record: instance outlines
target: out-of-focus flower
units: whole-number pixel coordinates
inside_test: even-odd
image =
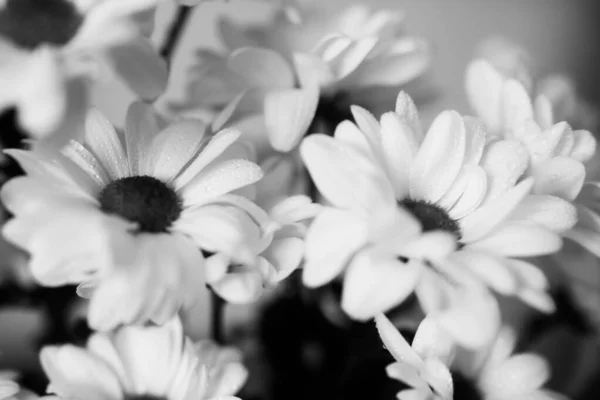
[[[564,236],[577,242],[589,251],[600,258],[600,185],[596,182],[586,182],[586,165],[595,155],[596,141],[590,132],[585,130],[573,130],[567,122],[556,122],[553,105],[544,95],[540,95],[533,101],[523,86],[517,81],[505,78],[486,61],[478,60],[471,63],[467,71],[467,90],[474,109],[495,132],[502,137],[518,141],[524,145],[530,155],[526,174],[534,178],[535,182],[532,191],[539,204],[536,208],[528,204],[518,212],[523,215],[528,209],[532,211],[531,216],[536,222],[541,223]],[[550,205],[570,203],[576,210],[576,223],[573,227],[559,219],[549,220],[543,216]],[[582,277],[589,272],[584,269],[589,263],[582,261],[562,266],[570,270],[568,275],[572,276],[580,268]],[[576,286],[582,284],[577,279],[572,281]]]
[[[167,79],[166,66],[156,53],[148,38],[142,35],[144,27],[138,23],[138,16],[152,11],[156,4],[157,0],[5,0],[0,5],[0,85],[3,89],[0,95],[0,110],[13,107],[17,109],[18,122],[35,138],[48,138],[58,148],[79,134],[87,106],[87,90],[90,79],[111,79],[113,74],[120,77],[143,99],[153,99],[163,92]]]
[[[97,333],[90,338],[85,349],[71,345],[43,347],[40,355],[42,366],[51,381],[47,391],[67,399],[82,400],[91,398],[98,399],[121,400],[129,398],[157,398],[171,400],[200,399],[237,399],[233,395],[241,388],[247,378],[247,371],[241,363],[241,355],[232,348],[219,349],[216,345],[206,342],[193,343],[189,338],[185,337],[179,320],[175,319],[161,327],[122,327],[111,333]]]
[[[236,141],[241,133],[227,129],[210,137],[205,136],[205,125],[198,121],[183,120],[160,129],[152,108],[137,102],[129,110],[124,136],[125,146],[109,121],[94,109],[88,113],[84,143],[72,141],[61,153],[12,150],[9,154],[19,161],[27,175],[10,181],[2,188],[3,203],[16,216],[4,226],[5,237],[31,253],[30,267],[36,279],[47,286],[81,283],[80,293],[91,297],[89,316],[90,325],[96,329],[110,329],[121,323],[165,322],[181,307],[190,304],[204,284],[204,260],[200,250],[216,253],[223,252],[234,260],[243,262],[254,257],[247,241],[255,225],[246,214],[235,206],[237,196],[229,193],[259,180],[263,174],[256,164],[239,158]]]
[[[408,385],[411,389],[404,389],[398,393],[398,400],[453,400],[453,381],[448,366],[452,359],[454,350],[454,344],[437,323],[435,318],[427,317],[420,324],[413,341],[412,346],[406,341],[402,335],[384,315],[380,314],[375,319],[379,334],[384,345],[396,361],[388,366],[386,371],[389,376]]]
[[[298,268],[304,256],[304,241],[308,224],[321,210],[321,206],[312,202],[308,196],[291,194],[292,172],[284,160],[269,160],[261,166],[265,171],[265,176],[256,184],[255,197],[256,207],[249,201],[241,208],[246,209],[249,215],[253,216],[257,227],[257,234],[252,249],[257,256],[250,262],[233,264],[225,254],[217,254],[207,259],[207,271],[213,271],[207,281],[216,293],[230,303],[245,303],[256,301],[266,289],[272,288]],[[258,232],[261,226],[264,230],[261,235]]]
[[[515,342],[514,332],[509,328],[503,328],[498,335],[486,348],[473,351],[458,349],[452,366],[452,374],[454,382],[454,396],[458,399],[506,400],[527,399],[554,400],[566,400],[565,396],[543,388],[544,384],[548,381],[550,373],[548,364],[542,357],[529,353],[513,354]]]
[[[294,149],[312,124],[313,131],[332,130],[337,123],[349,116],[349,106],[367,98],[365,92],[381,86],[402,86],[422,74],[429,64],[429,48],[421,39],[405,34],[402,23],[403,17],[401,13],[385,10],[371,12],[365,5],[355,5],[339,13],[328,13],[317,7],[307,10],[301,25],[292,23],[279,12],[268,25],[244,29],[225,19],[221,24],[221,35],[229,53],[221,54],[210,51],[199,51],[199,62],[190,73],[188,92],[178,108],[191,109],[209,106],[220,107],[237,100],[236,110],[231,117],[231,124],[255,125],[259,147],[286,153]]]
[[[396,111],[384,114],[379,122],[367,111],[356,106],[352,109],[357,125],[347,120],[339,125],[333,139],[314,135],[306,138],[301,147],[303,158],[319,191],[333,206],[333,213],[340,216],[334,220],[326,210],[315,222],[309,231],[304,276],[306,285],[316,286],[325,283],[356,255],[362,254],[366,233],[378,235],[372,243],[394,243],[397,256],[402,256],[398,246],[405,246],[410,233],[415,243],[429,243],[432,236],[438,239],[450,236],[459,243],[459,247],[431,243],[424,248],[420,258],[425,258],[439,276],[464,284],[485,285],[505,295],[515,295],[535,306],[547,310],[552,308],[552,302],[546,292],[546,280],[536,266],[515,258],[553,253],[562,245],[560,237],[542,224],[561,223],[566,230],[575,223],[575,212],[567,202],[545,204],[529,194],[534,182],[532,178],[518,181],[527,168],[528,156],[525,146],[514,140],[490,141],[480,123],[451,111],[442,112],[434,121],[426,134],[421,131],[417,110],[412,100],[402,92],[398,98]],[[420,278],[422,268],[415,268],[411,277],[384,278],[379,269],[365,265],[362,269],[353,265],[346,273],[344,289],[365,287],[364,282],[381,277],[393,291],[399,280],[412,289],[419,278],[416,290],[422,304],[436,304],[440,290]],[[358,206],[365,207],[386,216],[379,219],[370,216],[367,230],[346,214]],[[374,225],[378,221],[395,224],[404,233],[394,236],[381,225]],[[411,269],[409,264],[389,268],[397,274]],[[332,249],[330,238],[324,245],[324,238],[339,236],[339,246]],[[371,302],[354,296],[361,309]],[[410,214],[402,220],[393,217],[393,212]],[[318,224],[326,215],[330,218],[326,223]],[[438,247],[435,257],[427,253]],[[336,263],[329,262],[329,258],[336,254]],[[533,214],[541,206],[545,213]],[[405,253],[404,257],[411,259],[411,253]]]

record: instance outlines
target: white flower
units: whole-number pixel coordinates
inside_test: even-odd
[[[483,284],[505,295],[515,295],[542,309],[552,309],[552,303],[546,292],[546,281],[542,273],[533,265],[515,258],[553,253],[562,245],[560,237],[545,226],[553,225],[569,227],[575,223],[575,213],[568,202],[544,202],[529,193],[533,185],[532,178],[519,180],[527,167],[528,155],[523,145],[513,140],[490,140],[480,123],[473,119],[464,118],[452,111],[445,111],[436,118],[426,134],[421,131],[417,110],[409,97],[402,92],[398,98],[396,111],[385,113],[379,122],[368,112],[358,106],[352,109],[357,125],[349,121],[342,122],[335,131],[335,139],[314,135],[305,139],[301,151],[306,165],[319,191],[335,207],[333,213],[323,212],[330,220],[320,227],[318,217],[311,229],[320,233],[315,247],[311,248],[311,232],[307,241],[307,264],[305,270],[305,283],[317,286],[327,279],[312,281],[309,275],[315,271],[329,271],[334,263],[324,262],[319,258],[336,255],[336,266],[347,263],[350,256],[364,247],[367,229],[345,215],[359,205],[381,212],[394,209],[410,214],[422,225],[424,243],[429,243],[428,235],[440,236],[439,230],[455,238],[461,245],[457,248],[439,245],[437,258],[429,259],[437,274],[461,284]],[[377,273],[376,269],[365,267],[355,274],[349,270],[345,280],[355,281],[357,286]],[[374,232],[384,232],[380,237],[401,244],[400,240],[379,227]],[[417,294],[429,303],[420,292],[431,292],[426,285],[418,285]],[[336,241],[337,247],[330,245],[336,230],[343,232]],[[420,229],[411,228],[415,240],[420,240]],[[382,220],[393,225],[393,218],[389,212]],[[403,229],[403,235],[408,236],[408,229],[396,223],[394,229]],[[376,220],[372,217],[368,220],[372,227]],[[312,268],[311,260],[319,260]],[[424,248],[435,248],[433,244]],[[370,167],[370,173],[363,172]]]
[[[11,398],[16,394],[19,392],[19,385],[18,385],[14,382],[10,380],[6,380],[2,379],[0,381],[0,400],[10,399]]]
[[[43,285],[55,286],[82,282],[79,293],[91,297],[89,323],[95,329],[109,329],[121,323],[132,324],[151,320],[160,324],[169,319],[180,307],[190,305],[204,285],[203,257],[200,250],[216,253],[223,252],[233,259],[242,262],[254,256],[248,244],[248,216],[235,207],[237,196],[229,193],[261,179],[261,169],[249,160],[239,159],[238,132],[227,129],[207,138],[204,124],[191,120],[182,120],[160,130],[151,107],[135,103],[129,110],[124,136],[125,146],[110,123],[96,110],[88,114],[84,144],[72,141],[63,151],[64,155],[14,150],[9,153],[20,162],[27,175],[10,181],[2,187],[3,202],[16,217],[4,226],[5,237],[31,253],[30,266],[35,277]]]
[[[519,82],[505,78],[488,63],[479,59],[471,63],[467,71],[467,89],[473,107],[490,127],[496,129],[498,135],[519,141],[525,145],[530,155],[529,165],[526,173],[535,179],[533,192],[540,203],[537,207],[527,204],[518,212],[525,217],[528,212],[530,219],[543,224],[566,237],[575,241],[600,258],[600,209],[597,202],[600,197],[599,183],[586,181],[586,165],[594,156],[596,148],[596,141],[590,132],[585,130],[572,130],[567,122],[555,122],[554,110],[551,103],[544,95],[539,95],[533,103],[529,94]],[[568,203],[575,210],[576,224],[552,223],[543,216],[552,204],[556,205]],[[563,268],[575,268],[581,263],[570,263]]]
[[[452,234],[436,231],[423,233],[419,221],[407,211],[397,206],[393,191],[384,174],[347,143],[324,135],[311,135],[304,140],[300,147],[303,159],[318,189],[328,202],[309,228],[306,239],[306,249],[303,282],[310,287],[322,286],[344,272],[344,282],[342,296],[342,307],[352,318],[364,320],[401,303],[413,290],[419,279],[423,266],[422,260],[434,261],[441,259],[454,250],[456,240]]]
[[[0,111],[14,106],[18,111],[18,121],[34,138],[49,138],[57,148],[78,135],[88,101],[88,84],[90,79],[111,79],[111,75],[118,75],[143,99],[153,99],[163,91],[167,80],[166,66],[156,53],[148,38],[142,36],[143,28],[138,22],[139,16],[152,11],[157,0],[9,0],[0,3],[0,85],[3,89],[0,95]]]
[[[495,339],[486,348],[475,351],[457,350],[455,359],[452,365],[452,371],[454,379],[454,393],[457,399],[466,398],[468,394],[474,391],[480,400],[507,400],[528,399],[551,400],[566,400],[566,397],[549,390],[543,389],[543,385],[548,381],[550,373],[548,364],[542,357],[529,353],[517,354],[513,355],[515,340],[514,332],[509,328],[503,328]]]
[[[48,391],[61,397],[76,400],[99,399],[106,400],[121,400],[134,397],[146,397],[170,400],[236,399],[233,395],[241,388],[247,378],[247,372],[241,363],[241,355],[233,349],[219,349],[212,344],[200,342],[196,344],[184,336],[180,321],[176,319],[161,327],[122,327],[111,333],[97,333],[90,338],[85,349],[70,345],[44,347],[40,355],[42,366],[50,381]]]
[[[392,378],[406,383],[410,388],[399,392],[397,397],[401,400],[451,400],[453,396],[453,382],[448,366],[453,357],[454,349],[454,344],[440,327],[434,318],[430,317],[424,319],[419,326],[411,346],[384,315],[380,314],[375,319],[380,337],[384,345],[394,358],[397,361],[386,368],[387,374]]]
[[[404,34],[401,14],[386,10],[371,12],[365,5],[356,5],[343,11],[341,16],[325,13],[319,8],[309,11],[300,26],[279,12],[267,26],[253,27],[246,30],[226,20],[221,23],[221,35],[230,53],[223,55],[209,51],[200,52],[200,62],[191,72],[186,99],[178,106],[189,109],[208,105],[221,107],[243,94],[235,112],[231,117],[231,124],[258,124],[257,130],[265,132],[272,149],[281,152],[287,152],[295,148],[315,118],[333,126],[347,115],[349,105],[368,97],[364,93],[376,86],[401,86],[421,75],[429,63],[429,49],[421,40]]]
[[[304,241],[308,223],[321,211],[321,206],[312,202],[306,195],[292,195],[293,186],[292,171],[286,161],[286,156],[281,159],[272,159],[261,165],[265,171],[265,177],[256,184],[256,205],[249,201],[239,205],[252,216],[256,224],[255,240],[250,242],[252,250],[257,256],[250,262],[233,264],[230,259],[222,254],[216,254],[207,260],[207,271],[212,271],[207,281],[219,296],[231,303],[246,303],[256,301],[262,294],[265,289],[273,288],[299,267],[304,255]]]

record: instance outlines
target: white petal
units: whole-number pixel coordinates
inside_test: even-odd
[[[183,202],[185,207],[201,204],[215,198],[256,182],[262,178],[262,172],[259,166],[247,160],[230,160],[210,166],[202,171],[182,189]]]
[[[525,261],[516,259],[506,259],[506,265],[509,266],[518,278],[519,286],[525,288],[525,287],[540,290],[545,290],[549,288],[549,282],[545,275],[540,268],[535,265]]]
[[[483,123],[481,120],[471,117],[463,117],[466,130],[466,139],[464,165],[472,164],[477,165],[483,155],[484,149],[488,139],[488,136]]]
[[[233,207],[217,205],[208,205],[190,210],[185,210],[179,220],[175,222],[173,229],[191,237],[195,244],[205,250],[213,252],[222,252],[234,258],[248,262],[252,262],[255,255],[252,248],[260,236],[259,227],[241,210]]]
[[[353,259],[347,269],[344,279],[342,298],[342,309],[353,319],[364,321],[372,318],[379,313],[387,311],[400,304],[413,292],[422,269],[422,264],[416,262],[402,263],[391,256],[379,257],[364,250]]]
[[[94,155],[87,150],[83,145],[78,142],[72,140],[62,149],[62,153],[82,170],[101,188],[108,184],[110,180],[107,173],[103,167],[94,156]]]
[[[433,358],[440,360],[446,365],[449,365],[453,357],[455,349],[454,343],[448,335],[442,328],[434,317],[426,317],[419,325],[412,343],[412,346],[415,351],[422,359]]]
[[[348,120],[344,120],[336,126],[333,137],[337,140],[342,141],[355,148],[356,151],[360,152],[367,157],[371,157],[373,153],[369,140],[365,134],[352,122]]]
[[[383,151],[383,161],[395,191],[395,195],[397,199],[401,199],[407,196],[409,191],[409,176],[410,168],[417,153],[419,148],[419,132],[414,132],[412,127],[403,121],[399,115],[392,112],[382,114],[381,121],[381,147]]]
[[[152,106],[142,102],[133,102],[127,112],[125,124],[125,134],[127,153],[131,175],[138,175],[142,164],[146,159],[149,153],[150,145],[153,139],[159,132],[159,128],[157,118]]]
[[[377,120],[370,112],[363,108],[358,106],[354,105],[350,107],[351,111],[356,123],[367,139],[373,150],[376,151],[380,146],[381,141],[380,128],[379,124]]]
[[[487,61],[480,59],[471,62],[467,67],[466,74],[466,90],[469,102],[471,106],[475,111],[477,115],[483,119],[485,123],[492,132],[498,132],[502,129],[501,110],[500,106],[502,87],[505,80],[500,73]]]
[[[233,272],[228,274],[220,280],[211,285],[214,290],[224,299],[228,302],[234,304],[246,304],[256,301],[262,293],[263,289],[263,284],[262,279],[258,271],[248,270],[243,270],[241,271]]]
[[[265,121],[270,142],[274,149],[283,152],[287,152],[296,147],[309,127],[313,119],[318,103],[318,88],[314,86],[301,89],[291,89],[274,91],[270,91],[266,96],[264,102],[264,109]]]
[[[533,119],[533,109],[532,102],[527,91],[521,83],[512,79],[504,83],[501,96],[501,101],[502,117],[505,129],[510,132],[514,131],[526,120]]]
[[[527,179],[518,184],[501,196],[474,211],[459,221],[461,228],[463,242],[468,243],[478,239],[486,235],[490,232],[499,224],[508,217],[522,200],[529,192],[533,185],[533,179]]]
[[[495,299],[490,293],[485,290],[469,289],[459,289],[456,298],[451,301],[448,309],[439,314],[438,322],[447,333],[460,345],[470,349],[476,349],[488,344],[496,335],[500,326],[500,311],[497,303]]]
[[[452,258],[462,267],[467,269],[487,285],[498,292],[507,295],[514,294],[518,287],[518,282],[517,277],[513,270],[498,258],[490,253],[474,251],[468,247],[461,251],[455,253]]]
[[[572,228],[577,222],[577,211],[574,205],[567,201],[555,196],[545,195],[527,195],[515,210],[511,216],[512,220],[530,221],[541,225],[555,232],[563,232]]]
[[[226,129],[214,135],[208,144],[201,151],[191,164],[177,177],[174,183],[174,187],[178,191],[182,189],[208,165],[218,157],[239,138],[241,132],[231,129]]]
[[[584,163],[590,161],[595,154],[597,145],[596,140],[592,134],[588,131],[584,130],[577,130],[573,132],[575,140],[574,146],[569,155],[576,160]]]
[[[290,65],[283,57],[274,51],[268,49],[258,48],[240,48],[232,53],[228,60],[228,66],[244,78],[250,86],[258,88],[289,88],[293,87],[294,81],[293,73]]]
[[[325,135],[310,135],[304,139],[300,147],[300,152],[306,166],[316,186],[323,195],[336,206],[346,208],[352,208],[375,209],[395,202],[392,190],[382,172],[373,166],[369,166],[363,157],[351,148]]]
[[[440,361],[436,359],[426,359],[423,374],[428,384],[435,394],[437,396],[441,399],[452,399],[453,395],[453,382],[451,374],[446,365],[445,365]]]
[[[431,64],[431,54],[429,48],[423,46],[420,48],[398,54],[392,54],[374,58],[366,61],[347,77],[347,82],[342,83],[345,85],[360,86],[368,87],[375,86],[402,86],[423,74]]]
[[[204,123],[198,120],[185,120],[170,125],[154,138],[150,148],[148,164],[149,175],[163,181],[170,181],[176,177],[182,169],[196,153],[200,147],[203,140],[206,127]]]
[[[556,157],[540,164],[533,170],[532,175],[535,180],[535,184],[533,192],[537,194],[545,194],[557,196],[567,200],[573,200],[580,192],[585,179],[585,167],[579,162],[570,158],[564,157]]]
[[[405,383],[411,387],[417,387],[422,386],[424,382],[417,369],[411,365],[407,363],[403,362],[396,362],[391,364],[386,367],[386,372],[389,377]],[[375,317],[377,323],[378,318],[384,317],[383,314]],[[393,330],[396,328],[392,326]]]
[[[113,180],[119,179],[129,175],[129,167],[126,155],[116,131],[108,119],[98,110],[93,109],[88,112],[86,120],[86,129],[85,136],[86,142],[98,158]]]
[[[426,135],[412,166],[410,178],[410,197],[435,202],[440,199],[449,188],[460,171],[463,162],[465,150],[465,127],[461,117],[457,112],[447,111],[442,113],[435,119]]]
[[[416,136],[417,141],[420,143],[423,138],[423,134],[420,121],[418,111],[414,102],[410,96],[405,92],[401,91],[398,96],[396,100],[395,107],[395,111],[404,122],[410,126],[412,131]]]
[[[549,367],[546,361],[541,357],[531,354],[520,354],[509,358],[503,363],[490,370],[482,376],[480,383],[483,389],[487,393],[493,393],[497,396],[504,398],[513,398],[518,395],[522,395],[533,391],[540,388],[549,378]]]
[[[353,72],[361,65],[377,44],[377,39],[373,37],[365,37],[354,41],[347,46],[338,54],[335,57],[328,60],[329,65],[338,79],[342,79],[348,76]]]
[[[521,142],[513,140],[502,140],[490,144],[486,149],[480,164],[488,176],[488,189],[484,205],[503,195],[512,188],[527,169],[529,160],[529,156],[525,147]]]
[[[376,326],[380,337],[384,345],[398,363],[406,363],[414,367],[419,367],[423,364],[421,359],[402,335],[384,314],[379,314],[375,316]]]
[[[64,398],[90,398],[94,400],[118,400],[124,397],[118,378],[104,361],[82,349],[70,345],[58,347],[45,347],[40,354],[40,359],[45,372],[49,377],[53,392]]]
[[[562,241],[560,236],[546,229],[536,225],[524,223],[507,223],[498,228],[490,235],[471,244],[470,247],[474,249],[480,249],[494,252],[498,254],[510,257],[523,257],[544,255],[556,252],[562,247]]]
[[[315,287],[325,284],[340,274],[348,261],[353,255],[366,241],[367,231],[364,222],[355,216],[346,212],[326,207],[321,214],[315,218],[306,235],[305,252],[306,261],[303,270],[303,282],[306,286]]]
[[[487,177],[483,169],[477,166],[465,166],[450,189],[440,201],[440,204],[443,204],[446,197],[455,193],[460,195],[452,205],[447,207],[449,216],[455,220],[459,220],[474,211],[482,202],[487,192]]]
[[[116,72],[131,89],[141,98],[145,100],[153,100],[163,93],[166,87],[168,79],[168,70],[165,62],[157,53],[150,40],[144,37],[139,37],[135,40],[131,41],[124,45],[112,48],[108,50],[114,62],[114,68]]]
[[[301,239],[293,237],[275,239],[266,251],[262,253],[262,256],[272,264],[276,271],[276,280],[278,282],[288,277],[301,263],[304,253],[304,243]]]

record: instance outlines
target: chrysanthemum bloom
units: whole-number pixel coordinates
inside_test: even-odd
[[[182,120],[159,131],[153,110],[148,106],[134,103],[128,113],[124,135],[125,146],[112,126],[99,112],[92,110],[88,115],[84,143],[71,141],[61,156],[48,153],[12,150],[9,154],[19,161],[28,175],[10,181],[3,187],[2,196],[7,207],[15,216],[4,228],[5,237],[31,253],[30,265],[34,276],[41,284],[53,286],[83,282],[80,292],[91,295],[89,323],[95,329],[109,329],[121,323],[165,322],[183,305],[189,304],[204,285],[203,251],[214,253],[223,252],[236,261],[243,262],[254,256],[247,243],[246,224],[227,194],[261,179],[262,172],[256,164],[239,158],[235,142],[241,133],[229,129],[206,138],[204,125],[198,121]]]
[[[238,206],[246,211],[249,219],[248,224],[255,227],[253,237],[247,241],[256,256],[251,262],[239,263],[232,262],[224,253],[214,255],[207,260],[207,271],[212,271],[207,281],[219,296],[231,303],[246,303],[255,301],[262,295],[263,291],[274,287],[299,267],[304,255],[304,241],[308,224],[321,210],[321,206],[312,202],[308,196],[293,194],[291,170],[288,164],[276,159],[271,159],[261,165],[266,175],[256,185],[255,194],[251,196],[256,205],[248,199],[238,198]]]
[[[467,90],[473,107],[491,129],[502,137],[518,141],[525,145],[530,156],[526,173],[536,180],[532,191],[537,199],[546,206],[531,209],[536,220],[564,236],[577,242],[589,251],[600,258],[600,209],[597,202],[600,197],[600,184],[596,182],[586,182],[586,166],[595,155],[596,141],[590,132],[585,130],[573,130],[567,122],[555,122],[554,110],[551,103],[542,94],[532,101],[528,93],[520,83],[514,80],[506,79],[487,62],[480,60],[473,61],[467,71]],[[540,217],[551,204],[561,204],[565,203],[570,204],[576,209],[577,222],[575,226],[548,224]],[[563,266],[574,270],[579,262]]]
[[[397,397],[401,400],[453,400],[453,382],[448,365],[452,361],[454,350],[454,344],[439,326],[435,318],[427,317],[421,322],[413,340],[412,346],[406,341],[402,335],[384,315],[380,314],[375,319],[378,331],[384,345],[396,361],[386,368],[387,375],[406,384],[410,387],[399,392]],[[456,399],[463,399],[461,396]]]
[[[400,209],[419,222],[426,235],[441,231],[453,237],[460,245],[456,248],[446,246],[434,264],[439,270],[436,274],[460,282],[478,282],[506,295],[515,295],[542,309],[552,309],[552,304],[545,291],[545,279],[535,266],[515,258],[553,253],[561,247],[561,237],[546,227],[553,226],[567,229],[575,223],[575,213],[568,202],[545,202],[529,194],[534,184],[533,178],[520,179],[528,164],[528,154],[524,145],[514,140],[491,140],[476,119],[464,118],[452,111],[443,112],[434,121],[426,134],[422,133],[416,108],[408,95],[400,93],[395,111],[384,114],[379,122],[363,108],[352,107],[357,125],[347,120],[338,126],[334,139],[316,135],[306,138],[301,147],[303,158],[318,189],[340,217],[320,226],[318,217],[307,240],[305,283],[313,287],[325,283],[338,273],[324,257],[337,257],[336,268],[347,263],[352,256],[364,246],[365,228],[350,229],[354,221],[342,216],[352,209],[352,202],[359,201],[375,210]],[[426,285],[418,285],[417,292],[422,304],[428,304],[437,291]],[[380,272],[373,268],[364,268],[354,280],[358,283],[367,281]],[[405,226],[395,226],[406,235],[410,231],[418,241],[420,233],[404,221]],[[339,247],[325,246],[322,238],[339,236]],[[356,171],[367,162],[373,169],[371,176]],[[311,233],[319,238],[312,247]],[[416,273],[412,277],[413,286],[420,274]],[[402,286],[412,281],[404,277]],[[409,263],[399,270],[411,269]],[[388,215],[384,221],[391,222],[392,218]],[[395,284],[399,279],[387,279]],[[331,276],[320,271],[331,271]],[[352,276],[349,270],[346,279]]]
[[[35,138],[53,137],[54,145],[61,146],[80,132],[81,119],[87,107],[87,89],[90,79],[111,79],[111,75],[119,75],[142,99],[152,99],[161,94],[167,82],[167,71],[164,63],[158,56],[148,38],[142,35],[144,28],[140,23],[140,16],[152,11],[157,0],[2,0],[0,4],[0,85],[3,89],[0,95],[0,113],[8,108],[15,108],[19,124]]]
[[[514,332],[509,328],[504,328],[499,333],[495,341],[491,342],[487,347],[474,352],[458,349],[455,354],[455,358],[451,365],[452,374],[454,385],[454,395],[456,399],[475,400],[523,400],[528,399],[551,400],[567,400],[564,395],[542,388],[551,375],[548,363],[541,357],[532,353],[513,354],[515,339]]]
[[[229,53],[221,54],[210,51],[200,51],[198,65],[191,70],[187,94],[180,107],[186,109],[209,106],[222,107],[243,93],[243,97],[231,119],[232,124],[254,125],[260,147],[285,153],[295,148],[312,123],[315,129],[333,130],[336,124],[349,115],[349,105],[368,99],[373,87],[394,87],[404,85],[423,73],[429,63],[429,48],[422,40],[405,34],[400,13],[389,11],[370,12],[364,5],[356,5],[334,15],[317,8],[307,12],[301,25],[292,23],[281,12],[267,25],[243,29],[226,20],[221,23],[221,35]]]
[[[161,327],[122,327],[111,333],[97,333],[90,338],[85,349],[71,345],[43,347],[40,355],[42,366],[51,381],[47,391],[63,398],[78,400],[96,399],[117,400],[136,398],[145,398],[166,400],[209,399],[237,399],[233,395],[241,388],[247,378],[247,371],[241,363],[241,355],[235,350],[228,348],[219,349],[212,344],[204,342],[194,343],[184,336],[180,321],[176,319]]]

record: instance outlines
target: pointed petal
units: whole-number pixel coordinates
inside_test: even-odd
[[[457,112],[447,111],[440,114],[433,122],[423,141],[412,166],[410,178],[410,193],[413,198],[422,199],[432,202],[438,201],[452,185],[462,166],[465,152],[466,137],[465,126],[461,117]]]
[[[417,368],[422,365],[422,360],[402,335],[384,314],[380,313],[375,316],[375,322],[380,337],[386,349],[387,349],[397,362],[407,364]]]
[[[301,89],[293,89],[274,91],[269,92],[266,96],[264,102],[264,109],[265,121],[270,142],[274,149],[283,152],[287,152],[296,147],[309,127],[313,119],[318,103],[318,88],[314,86]]]
[[[544,255],[553,253],[559,250],[562,246],[562,240],[558,235],[546,229],[536,225],[525,223],[508,223],[495,230],[492,234],[469,245],[470,248],[490,251],[508,257],[524,257]]]
[[[86,128],[85,137],[86,143],[92,150],[109,174],[111,179],[115,180],[129,175],[129,167],[126,155],[120,140],[115,129],[108,119],[98,110],[93,109],[88,112],[86,120]]]

